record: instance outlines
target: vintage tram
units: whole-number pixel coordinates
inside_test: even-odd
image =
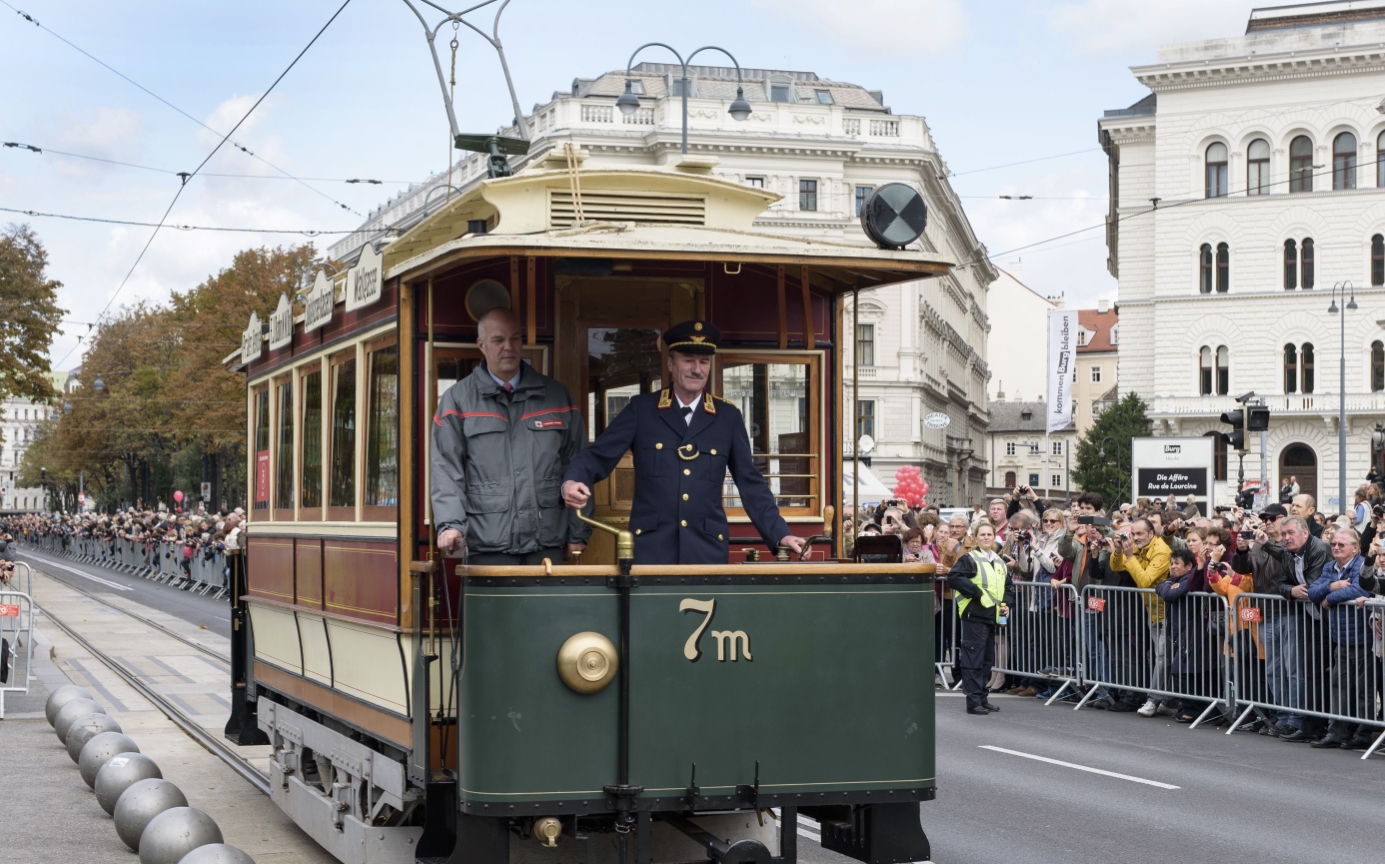
[[[752,222],[778,196],[712,177],[706,157],[647,169],[590,169],[539,160],[515,176],[486,180],[397,238],[364,247],[354,267],[319,275],[298,310],[284,296],[266,326],[253,316],[230,365],[246,374],[251,502],[234,597],[234,711],[226,735],[242,744],[272,744],[272,798],[307,832],[343,862],[658,861],[795,862],[798,813],[820,820],[824,846],[871,864],[928,858],[918,803],[934,797],[931,567],[898,563],[855,563],[839,558],[843,489],[843,296],[862,289],[945,274],[951,263],[933,252],[780,236],[757,231]],[[731,477],[724,482],[733,563],[722,566],[652,566],[632,559],[626,528],[633,485],[630,456],[594,491],[593,540],[579,562],[530,567],[471,567],[439,557],[429,520],[429,432],[439,395],[479,363],[475,320],[494,305],[506,305],[524,321],[526,362],[563,382],[576,397],[591,441],[635,394],[659,390],[664,367],[659,331],[685,318],[709,319],[724,333],[711,390],[742,408],[756,458],[795,534],[816,536],[810,562],[777,562],[744,518]],[[536,493],[557,499],[559,477]]]

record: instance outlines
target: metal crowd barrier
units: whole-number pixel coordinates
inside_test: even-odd
[[[1288,725],[1298,727],[1307,715],[1331,721],[1330,731],[1341,739],[1350,739],[1384,724],[1381,699],[1385,692],[1385,666],[1382,662],[1381,622],[1385,603],[1377,600],[1340,603],[1326,610],[1318,603],[1290,600],[1275,595],[1244,594],[1237,596],[1234,611],[1238,619],[1252,625],[1262,651],[1249,652],[1236,679],[1236,701],[1246,707],[1228,734],[1244,721],[1252,711],[1273,712]],[[1385,739],[1385,729],[1381,729],[1362,758],[1369,757]]]
[[[4,698],[6,692],[22,692],[27,695],[30,687],[30,681],[37,677],[32,674],[33,648],[33,602],[28,592],[0,590],[0,637],[4,642],[4,650],[0,650],[0,692],[0,720],[4,720]]]
[[[1047,582],[1014,582],[1015,603],[1011,607],[1007,626],[997,629],[996,662],[993,669],[1011,675],[1046,679],[1053,691],[1045,704],[1051,704],[1081,680],[1080,642],[1072,620],[1078,608],[1079,599],[1075,587],[1063,582],[1056,590]]]
[[[229,589],[227,560],[224,552],[218,551],[208,556],[204,550],[194,548],[191,558],[183,558],[183,544],[164,541],[148,542],[117,538],[91,538],[67,535],[46,535],[28,538],[27,543],[49,553],[135,575],[204,595],[224,596]]]

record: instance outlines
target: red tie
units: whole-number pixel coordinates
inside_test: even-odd
[[[514,392],[514,388],[512,384],[508,382],[502,383],[502,388],[507,394],[511,394]]]

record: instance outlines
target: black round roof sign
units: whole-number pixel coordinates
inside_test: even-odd
[[[866,198],[861,209],[860,220],[866,235],[882,249],[901,249],[921,236],[927,224],[927,207],[920,193],[910,186],[902,183],[889,183],[878,187]]]

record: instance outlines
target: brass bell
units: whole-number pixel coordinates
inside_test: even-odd
[[[608,686],[616,677],[619,667],[619,658],[613,643],[600,633],[585,631],[573,635],[564,642],[557,655],[557,667],[560,678],[573,691],[584,694],[596,693]]]

